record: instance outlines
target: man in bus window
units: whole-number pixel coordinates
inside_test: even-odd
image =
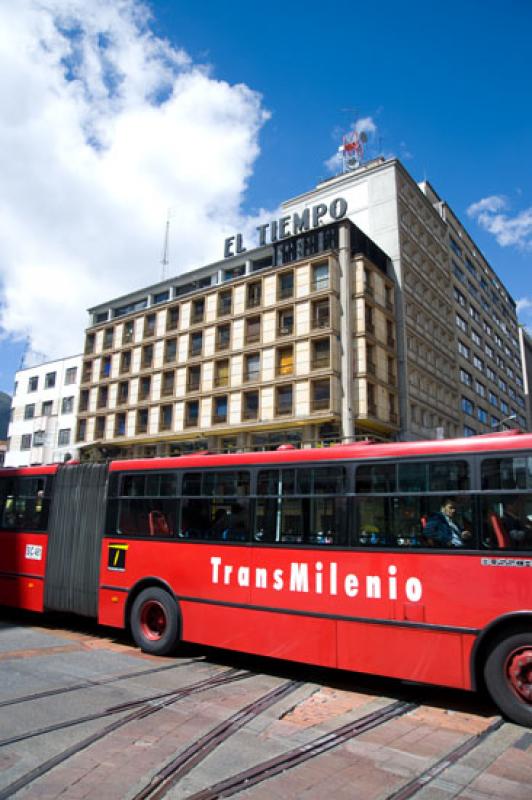
[[[439,512],[435,512],[430,515],[424,530],[424,537],[435,546],[444,547],[462,547],[466,541],[472,537],[471,531],[462,530],[455,521],[456,507],[455,501],[451,498],[444,499]]]

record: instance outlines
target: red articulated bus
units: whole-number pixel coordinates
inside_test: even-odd
[[[0,470],[0,603],[36,611],[60,610],[96,617],[102,624],[129,628],[137,644],[148,653],[168,654],[181,640],[291,660],[464,689],[486,685],[497,706],[512,720],[532,727],[532,435],[509,433],[425,442],[338,445],[326,448],[223,455],[199,454],[181,457]]]

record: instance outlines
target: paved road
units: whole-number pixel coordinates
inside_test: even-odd
[[[0,800],[7,797],[112,800],[151,798],[210,800],[220,797],[296,800],[350,799],[373,800],[446,800],[450,798],[531,800],[532,792],[532,731],[504,722],[486,702],[473,695],[247,657],[199,648],[184,648],[176,658],[154,658],[141,654],[124,635],[63,618],[45,618],[2,610],[0,614]]]

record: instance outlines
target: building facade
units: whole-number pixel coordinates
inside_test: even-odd
[[[63,359],[20,370],[15,374],[15,382],[8,433],[8,450],[5,457],[5,466],[22,466],[37,464],[61,462],[76,454],[75,444],[76,422],[82,359],[81,354]]]
[[[250,248],[239,233],[225,240],[224,260],[91,309],[83,360],[77,439],[82,450],[113,456],[175,454],[195,449],[223,450],[274,447],[282,443],[311,444],[365,437],[412,439],[461,436],[498,429],[510,416],[526,428],[524,388],[520,359],[515,303],[458,219],[427,182],[418,185],[396,159],[380,159],[321,183],[313,190],[282,204],[283,217],[258,227],[258,246]]]
[[[395,436],[399,429],[394,285],[387,256],[347,220],[289,238],[277,245],[265,246],[92,309],[82,369],[78,427],[78,443],[115,455],[177,454],[192,449],[226,450],[270,447],[288,442],[300,445],[364,435]]]

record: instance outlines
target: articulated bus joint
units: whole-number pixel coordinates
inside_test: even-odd
[[[497,642],[516,633],[530,631],[532,630],[532,609],[505,614],[491,621],[479,634],[476,639],[471,653],[470,660],[471,688],[475,691],[482,690],[485,686],[483,671],[485,663],[490,651]]]

